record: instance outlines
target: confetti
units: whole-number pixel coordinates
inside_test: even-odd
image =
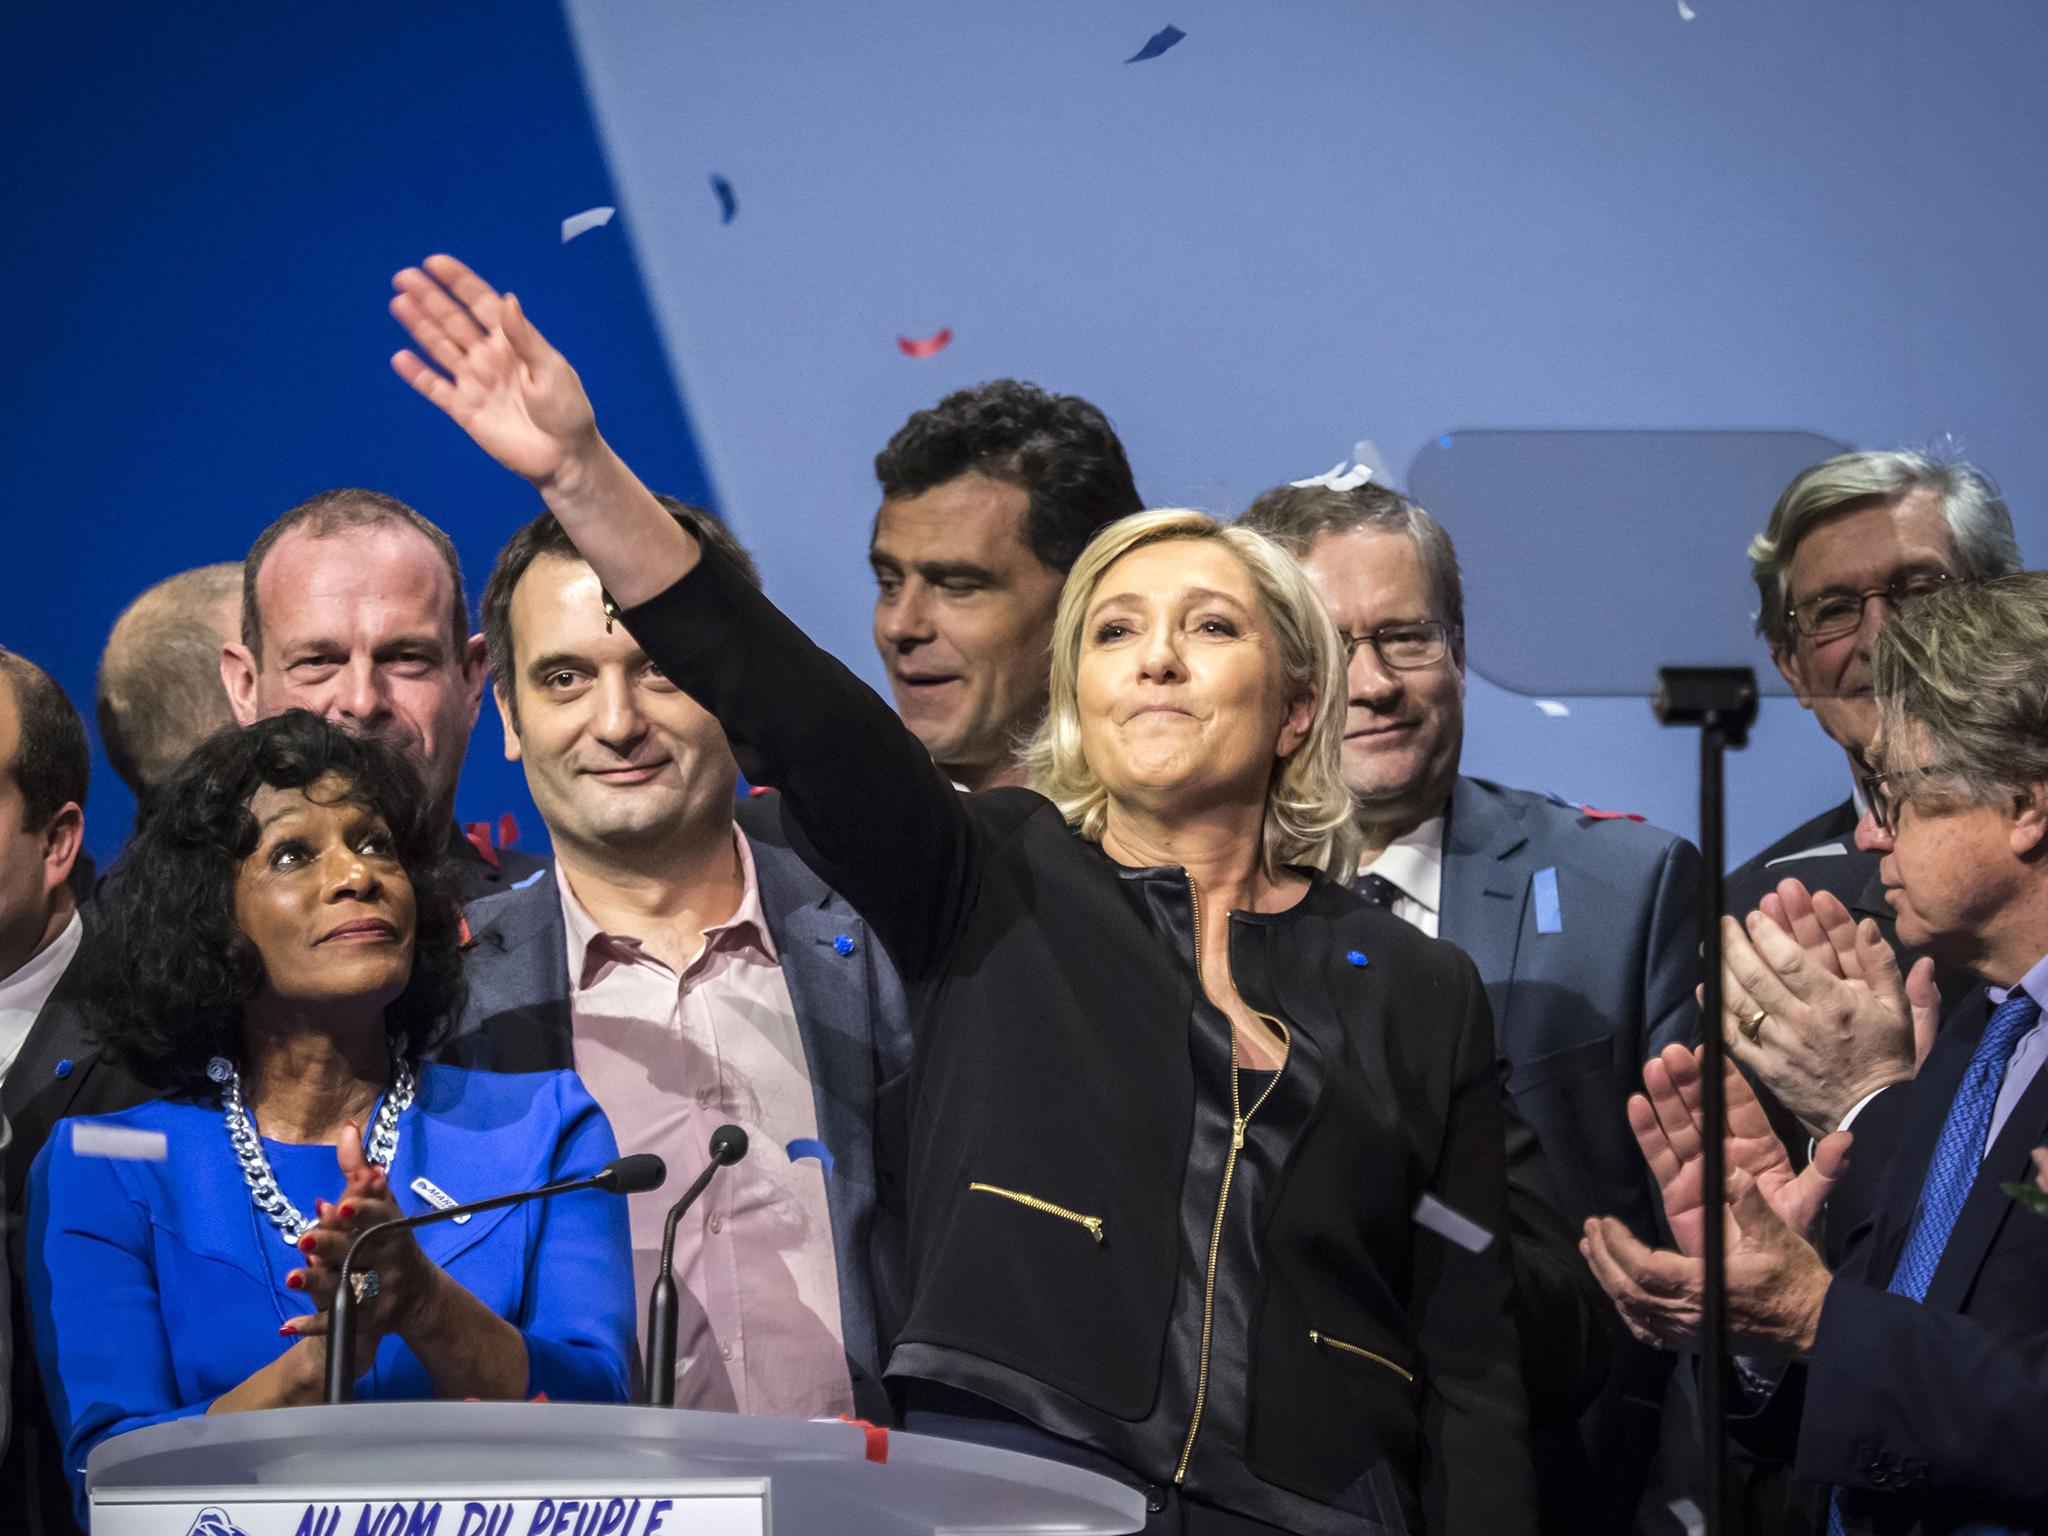
[[[163,1161],[167,1159],[167,1138],[164,1132],[75,1121],[72,1131],[72,1150],[76,1156],[139,1161]]]
[[[905,355],[914,358],[928,358],[943,350],[952,340],[952,330],[947,326],[928,338],[915,339],[898,336],[898,346]]]
[[[1124,62],[1128,64],[1146,61],[1159,57],[1183,40],[1186,34],[1175,26],[1168,25],[1152,36],[1139,51]]]
[[[615,215],[616,208],[608,206],[593,207],[563,220],[561,227],[561,241],[565,244],[592,229],[606,226]]]
[[[1696,19],[1696,13],[1686,4],[1686,0],[1677,0],[1678,12],[1682,20],[1689,22]]]
[[[1554,700],[1543,699],[1534,701],[1537,708],[1546,716],[1552,718],[1564,718],[1569,716],[1570,710],[1564,703]]]
[[[1536,914],[1536,925],[1538,934],[1553,934],[1562,932],[1561,912],[1556,868],[1552,866],[1539,869],[1532,878],[1532,890]]]
[[[1493,1233],[1445,1205],[1426,1192],[1419,1198],[1414,1214],[1415,1222],[1474,1254],[1483,1253],[1493,1240]]]
[[[1698,1506],[1691,1499],[1681,1498],[1670,1502],[1671,1513],[1678,1519],[1687,1536],[1705,1536],[1706,1526],[1704,1515]]]
[[[789,1142],[786,1147],[787,1155],[792,1163],[807,1157],[815,1159],[828,1176],[833,1172],[834,1160],[830,1151],[822,1141],[810,1138],[798,1138]]]
[[[737,210],[736,197],[730,182],[724,175],[713,174],[710,178],[710,185],[719,202],[721,213],[721,222],[728,225],[733,222]]]

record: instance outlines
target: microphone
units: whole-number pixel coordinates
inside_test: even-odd
[[[663,1160],[655,1154],[643,1153],[618,1157],[594,1174],[454,1206],[393,1218],[362,1230],[350,1243],[339,1270],[339,1283],[331,1314],[327,1343],[325,1400],[329,1405],[352,1402],[355,1381],[353,1323],[356,1299],[352,1282],[356,1255],[366,1241],[388,1232],[412,1228],[534,1200],[591,1189],[620,1196],[657,1189],[667,1178]]]
[[[674,1407],[677,1345],[678,1291],[672,1275],[673,1252],[678,1222],[707,1187],[719,1168],[738,1162],[747,1154],[748,1140],[745,1130],[729,1124],[719,1127],[709,1139],[709,1163],[669,1211],[666,1220],[658,1273],[650,1292],[645,1357],[648,1406]]]

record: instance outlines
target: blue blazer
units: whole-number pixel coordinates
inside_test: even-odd
[[[893,1414],[880,1382],[886,1355],[907,1313],[905,1168],[911,1044],[902,984],[864,919],[806,867],[781,829],[778,797],[766,793],[740,803],[736,818],[751,847],[764,916],[780,955],[810,1073],[820,1138],[834,1155],[826,1190],[835,1253],[845,1349],[857,1411],[879,1423]],[[574,1045],[564,927],[553,869],[517,887],[474,902],[465,911],[474,938],[467,957],[468,1001],[460,1026],[440,1059],[471,1067],[514,1072],[574,1068]],[[675,1169],[675,1178],[693,1178],[696,1169]]]
[[[31,1173],[27,1279],[37,1358],[83,1522],[86,1456],[104,1439],[142,1426],[205,1413],[215,1399],[294,1346],[278,1332],[286,1319],[313,1311],[309,1298],[284,1286],[302,1256],[253,1204],[216,1105],[164,1099],[113,1114],[64,1120],[47,1142]],[[635,1333],[626,1211],[618,1199],[588,1191],[424,1228],[416,1234],[423,1254],[524,1335],[530,1363],[527,1395],[582,1401],[625,1402]],[[458,1203],[594,1172],[617,1154],[609,1124],[573,1074],[492,1075],[432,1065],[421,1068],[415,1102],[402,1116],[389,1185],[407,1215],[433,1208],[413,1185],[425,1179]],[[264,1144],[282,1190],[303,1213],[339,1193],[343,1181],[331,1147]],[[385,1338],[358,1389],[359,1399],[431,1399],[438,1395],[416,1355],[397,1337]],[[82,1126],[162,1132],[167,1156],[158,1162],[79,1155],[73,1139]]]

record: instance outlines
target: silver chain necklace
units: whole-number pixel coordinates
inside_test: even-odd
[[[225,1125],[254,1205],[276,1226],[283,1242],[296,1247],[303,1234],[318,1224],[307,1220],[279,1188],[253,1121],[246,1108],[236,1067],[224,1057],[215,1057],[208,1063],[207,1076],[220,1086]],[[410,1068],[401,1060],[396,1064],[391,1085],[373,1121],[365,1149],[368,1162],[388,1169],[398,1147],[398,1118],[413,1102],[417,1084]]]

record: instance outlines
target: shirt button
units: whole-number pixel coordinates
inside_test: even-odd
[[[722,1231],[723,1225],[722,1214],[714,1213],[709,1217],[708,1228],[713,1233],[718,1233]],[[728,1348],[727,1355],[728,1359],[730,1353]]]
[[[697,1094],[697,1102],[700,1107],[710,1107],[716,1102],[718,1094],[716,1087],[701,1087]]]
[[[721,1347],[721,1355],[724,1360],[730,1362],[733,1356],[733,1351],[731,1345],[727,1344]]]
[[[1149,1512],[1157,1513],[1165,1509],[1168,1501],[1166,1491],[1157,1485],[1151,1485],[1145,1490],[1146,1506]]]

